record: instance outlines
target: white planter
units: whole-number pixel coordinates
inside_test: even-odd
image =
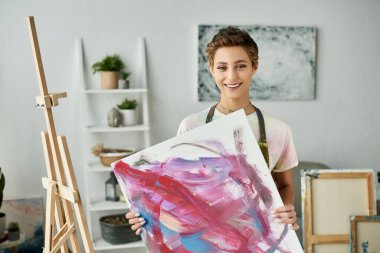
[[[121,114],[122,112],[123,120],[123,125],[126,126],[136,125],[137,123],[137,113],[136,109],[132,109],[134,110],[120,110]]]
[[[129,89],[129,80],[118,80],[118,88],[121,89]]]

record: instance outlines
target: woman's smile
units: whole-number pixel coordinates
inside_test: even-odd
[[[235,90],[239,88],[243,83],[241,82],[242,83],[238,83],[224,84],[224,86],[225,86],[232,90]]]

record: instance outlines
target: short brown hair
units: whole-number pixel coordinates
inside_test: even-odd
[[[220,29],[218,33],[214,36],[210,43],[207,44],[206,52],[208,60],[210,66],[213,66],[214,62],[214,57],[216,52],[219,48],[224,47],[240,46],[244,48],[248,55],[251,61],[253,68],[257,68],[258,64],[258,48],[256,43],[248,33],[235,27],[229,26],[230,27]]]

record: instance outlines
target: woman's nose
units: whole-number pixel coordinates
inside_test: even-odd
[[[228,71],[228,75],[227,77],[230,82],[236,81],[238,78],[237,71],[234,69],[232,69]]]

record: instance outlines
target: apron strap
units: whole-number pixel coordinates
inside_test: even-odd
[[[258,142],[258,144],[266,162],[267,163],[269,169],[269,155],[268,144],[266,138],[265,123],[264,118],[261,111],[257,107],[253,106],[254,107],[257,114],[259,125],[260,138]],[[216,108],[218,104],[214,104],[209,110],[206,120],[206,124],[212,121],[214,114]]]
[[[258,117],[259,126],[260,138],[258,142],[260,148],[269,169],[269,154],[268,145],[266,137],[265,123],[264,118],[260,109],[259,109],[254,106],[255,109]]]
[[[212,121],[214,114],[216,108],[218,104],[216,104],[212,106],[209,110],[206,120],[206,124]]]

